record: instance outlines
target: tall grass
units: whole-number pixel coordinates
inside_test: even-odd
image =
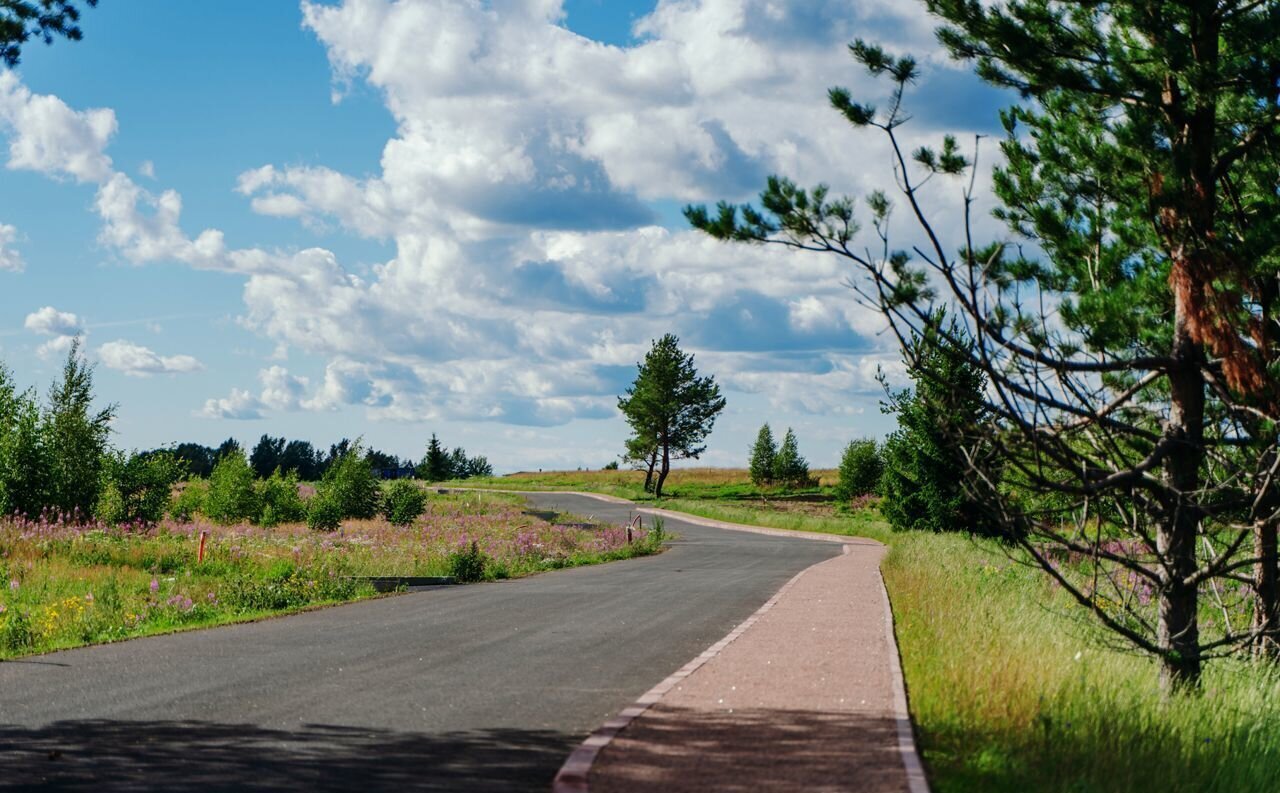
[[[940,793],[967,791],[1272,791],[1280,789],[1280,678],[1274,669],[1238,660],[1209,664],[1201,693],[1166,697],[1159,691],[1154,661],[1107,646],[1099,628],[1074,618],[1070,603],[1035,571],[1010,561],[998,546],[954,535],[895,535],[882,569],[891,597],[912,711],[935,788]]]

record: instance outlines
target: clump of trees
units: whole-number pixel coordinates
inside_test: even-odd
[[[762,487],[778,487],[786,489],[810,487],[814,485],[807,461],[799,452],[798,440],[793,430],[788,426],[781,446],[776,444],[770,425],[766,422],[759,431],[749,457],[749,470],[753,484]]]
[[[109,442],[116,406],[94,407],[93,367],[82,357],[79,340],[74,341],[60,373],[42,402],[31,388],[19,392],[9,370],[0,364],[0,514],[29,516],[50,515],[67,520],[87,520],[97,517],[113,523],[150,522],[162,517],[170,489],[181,469],[172,455],[165,453],[124,453],[112,449]]]
[[[646,471],[645,489],[660,498],[673,460],[698,459],[706,449],[705,441],[726,403],[713,376],[699,376],[694,365],[694,356],[683,352],[675,335],[668,334],[654,341],[644,360],[637,364],[637,378],[618,399],[618,406],[633,431],[626,443],[625,459]]]
[[[693,225],[721,239],[778,245],[839,256],[861,274],[850,283],[863,301],[880,312],[913,364],[931,347],[913,342],[931,337],[987,379],[980,402],[991,420],[969,427],[945,426],[945,446],[972,500],[988,508],[988,520],[1117,638],[1159,659],[1165,686],[1197,685],[1206,660],[1245,648],[1270,658],[1280,654],[1280,488],[1275,427],[1280,418],[1280,287],[1275,275],[1280,197],[1275,188],[1280,20],[1272,4],[1234,0],[1201,3],[1137,0],[1067,4],[1033,0],[927,0],[945,46],[991,84],[1012,89],[1025,101],[1003,112],[1002,159],[992,182],[1003,235],[985,238],[974,222],[977,145],[967,154],[952,135],[933,147],[904,148],[906,90],[920,77],[916,61],[858,40],[849,51],[872,76],[888,80],[888,100],[879,106],[858,101],[843,87],[830,90],[831,104],[852,126],[882,135],[890,152],[892,180],[915,228],[907,245],[895,245],[891,227],[894,205],[885,191],[871,191],[860,214],[853,200],[774,176],[761,194],[761,207],[690,207],[685,211]],[[956,189],[963,213],[942,225],[925,204],[926,184]],[[1215,606],[1235,617],[1211,624],[1200,621],[1201,592],[1215,593]],[[862,219],[868,220],[874,242],[856,241]]]
[[[446,450],[433,432],[424,456],[415,469],[418,478],[433,482],[493,476],[493,468],[485,456],[470,457],[462,447],[455,447],[451,452]]]

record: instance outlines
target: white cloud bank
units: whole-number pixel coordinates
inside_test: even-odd
[[[665,0],[636,26],[641,42],[625,49],[593,42],[564,29],[558,0],[419,0],[348,0],[336,5],[302,2],[303,20],[325,46],[338,85],[362,79],[381,92],[398,130],[382,151],[381,174],[359,179],[319,164],[260,167],[240,175],[237,187],[257,213],[309,223],[335,222],[354,235],[394,242],[395,256],[362,279],[319,247],[290,253],[230,247],[216,228],[190,236],[181,226],[182,198],[174,191],[151,192],[114,168],[105,150],[117,127],[111,110],[73,111],[56,97],[32,95],[12,73],[0,73],[0,122],[11,129],[9,166],[96,184],[102,243],[131,263],[172,262],[233,273],[245,280],[242,324],[284,350],[299,350],[326,363],[308,378],[279,365],[262,371],[259,394],[238,387],[197,412],[210,418],[257,418],[269,410],[325,410],[362,405],[372,418],[415,420],[443,417],[542,425],[614,415],[614,399],[652,338],[673,330],[733,388],[766,395],[779,407],[821,413],[843,411],[851,393],[874,388],[874,365],[887,360],[878,317],[858,307],[842,282],[850,273],[835,258],[723,245],[691,231],[671,231],[657,225],[660,209],[679,202],[747,198],[774,171],[856,193],[890,178],[880,140],[849,130],[825,104],[827,86],[844,82],[863,94],[881,92],[854,69],[842,45],[856,35],[932,50],[928,21],[916,3],[813,0]],[[160,372],[175,361],[130,344],[109,353],[131,373]]]

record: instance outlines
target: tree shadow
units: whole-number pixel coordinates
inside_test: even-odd
[[[630,725],[602,752],[590,776],[591,793],[615,793],[680,789],[731,791],[854,790],[881,793],[907,790],[904,767],[897,740],[897,723],[892,717],[868,714],[762,708],[706,711],[658,705]]]
[[[492,729],[431,734],[323,725],[305,725],[296,730],[276,730],[252,726],[194,721],[141,721],[87,720],[58,722],[41,728],[0,726],[0,790],[97,791],[239,790],[378,791],[508,791],[545,790],[579,737],[548,730]]]

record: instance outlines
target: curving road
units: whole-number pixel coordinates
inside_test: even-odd
[[[0,789],[127,790],[545,790],[565,756],[593,729],[744,620],[799,570],[840,553],[840,545],[722,530],[667,520],[680,537],[667,552],[654,557],[550,573],[516,581],[432,590],[260,622],[57,653],[0,664]],[[625,522],[630,508],[573,495],[531,495],[530,504]]]

